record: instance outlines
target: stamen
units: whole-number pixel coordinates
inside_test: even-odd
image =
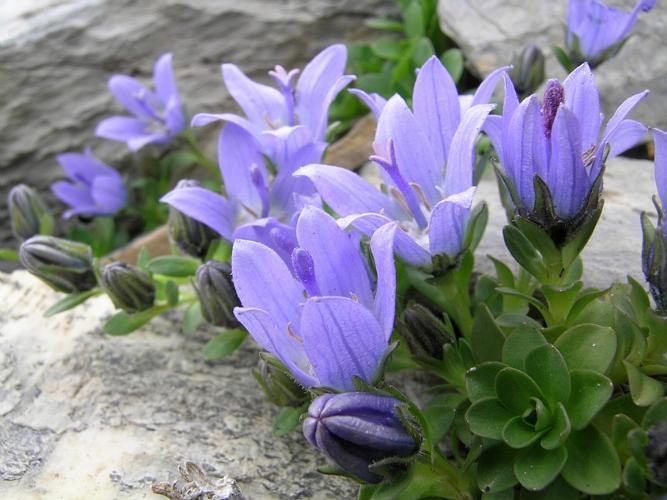
[[[417,223],[422,229],[427,226],[427,222],[422,211],[415,193],[405,180],[399,171],[395,155],[395,150],[393,141],[390,138],[388,146],[390,157],[389,161],[381,156],[375,155],[370,155],[369,160],[376,162],[379,166],[385,170],[394,182],[401,193],[404,199]]]
[[[550,138],[551,136],[553,124],[558,110],[560,106],[564,101],[564,88],[557,79],[550,79],[547,84],[544,94],[542,109],[542,113],[544,126],[545,137]]]
[[[431,207],[427,199],[423,190],[419,184],[415,183],[409,183],[410,186],[417,194],[421,203],[430,211]]]
[[[251,181],[257,190],[262,204],[262,208],[261,217],[267,217],[269,213],[269,190],[263,175],[260,169],[255,163],[250,166]]]
[[[594,143],[591,147],[582,154],[582,159],[585,167],[589,167],[592,164],[595,159],[597,150],[597,147]]]
[[[276,247],[282,250],[291,256],[296,246],[294,240],[294,239],[287,229],[283,227],[274,227],[269,231],[269,235]]]
[[[300,248],[295,248],[291,255],[292,265],[296,276],[305,288],[307,294],[311,297],[320,295],[320,291],[316,279],[313,259],[307,250]]]
[[[287,323],[287,332],[289,336],[300,343],[304,343],[301,337],[295,332],[293,327],[291,323]]]

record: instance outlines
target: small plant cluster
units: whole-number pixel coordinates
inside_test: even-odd
[[[654,498],[667,491],[667,237],[664,210],[667,205],[667,133],[654,128],[657,221],[642,213],[643,247],[638,249],[648,289],[632,277],[601,290],[584,285],[581,254],[600,219],[606,161],[640,142],[648,132],[646,125],[626,117],[647,96],[648,90],[627,98],[603,126],[599,94],[591,67],[618,52],[639,12],[653,6],[644,0],[628,15],[596,1],[571,1],[568,15],[570,60],[578,62],[564,81],[549,79],[540,97],[533,90],[543,82],[543,57],[534,46],[519,51],[515,66],[494,70],[473,93],[460,95],[449,58],[419,52],[432,28],[434,2],[402,2],[406,39],[380,41],[372,51],[389,61],[378,75],[399,75],[387,97],[358,88],[351,92],[371,109],[378,123],[369,160],[380,170],[380,186],[345,168],[324,164],[330,105],[355,77],[345,74],[347,51],[343,45],[330,45],[299,71],[277,66],[269,73],[276,85],[254,83],[235,64],[222,65],[223,80],[244,114],[205,113],[194,116],[192,126],[221,123],[218,164],[222,182],[213,190],[193,180],[182,180],[161,199],[168,207],[174,254],[152,258],[143,250],[135,264],[98,262],[88,245],[46,235],[53,222],[32,190],[17,188],[9,198],[14,229],[23,242],[18,253],[23,267],[66,296],[45,313],[57,314],[104,292],[119,310],[103,326],[109,335],[126,335],[172,307],[184,307],[183,332],[192,332],[204,321],[222,329],[203,350],[209,360],[230,355],[249,335],[262,350],[254,376],[270,402],[280,407],[273,431],[279,437],[301,425],[305,439],[332,462],[320,471],[357,480],[360,500],[409,499]],[[102,123],[97,131],[137,148],[148,141],[164,141],[172,123],[183,123],[172,79],[167,85],[156,68],[156,93],[147,94],[126,78],[111,86],[136,118],[114,117]],[[515,265],[491,257],[495,275],[475,273],[475,252],[489,216],[485,203],[474,204],[476,185],[490,150],[508,220],[502,234]],[[411,399],[389,381],[406,368],[428,373],[418,400]],[[69,165],[75,179],[114,177],[103,166],[76,158]],[[82,202],[72,212],[91,217],[99,214]],[[610,26],[605,30],[585,25],[585,20]],[[399,68],[419,62],[417,74]],[[144,127],[149,116],[163,125]]]

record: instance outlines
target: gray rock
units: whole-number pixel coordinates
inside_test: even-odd
[[[19,2],[3,2],[0,22],[3,28],[0,37],[0,219],[0,247],[10,242],[5,201],[9,188],[19,182],[30,183],[46,194],[47,186],[63,174],[54,158],[57,154],[90,146],[100,158],[117,167],[130,168],[125,145],[94,138],[94,126],[104,117],[122,111],[107,90],[106,82],[113,73],[130,74],[150,83],[154,60],[162,53],[172,50],[179,88],[189,112],[233,110],[219,74],[222,62],[236,62],[253,77],[268,78],[266,72],[278,63],[288,67],[298,67],[329,43],[357,38],[367,33],[362,20],[374,15],[382,15],[394,7],[391,0],[174,0],[148,0],[139,2],[131,0],[27,0]]]
[[[471,70],[483,76],[496,68],[511,63],[512,53],[526,42],[534,42],[542,48],[547,58],[547,76],[561,78],[566,75],[553,56],[550,46],[564,46],[564,25],[567,0],[527,2],[520,0],[439,0],[438,12],[442,29],[459,44],[468,60]],[[667,53],[664,49],[667,26],[667,4],[660,1],[650,13],[642,13],[630,39],[619,55],[596,68],[595,74],[606,116],[610,117],[618,105],[629,96],[648,88],[653,92],[643,104],[633,112],[633,116],[649,126],[667,128],[667,114],[662,104],[667,96]],[[636,2],[632,0],[620,0],[614,3],[628,8]]]

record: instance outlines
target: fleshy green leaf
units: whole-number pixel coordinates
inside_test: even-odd
[[[639,427],[635,421],[623,414],[618,414],[614,416],[612,423],[612,443],[621,455],[625,455],[629,454],[629,451],[627,442],[627,438],[630,432]]]
[[[662,397],[664,393],[664,387],[662,383],[657,380],[650,377],[641,372],[637,367],[627,361],[623,361],[627,374],[631,396],[635,404],[639,406],[649,406]]]
[[[118,312],[111,317],[104,325],[103,328],[106,333],[113,336],[117,336],[126,335],[138,329],[150,321],[154,317],[163,312],[164,308],[153,308],[131,315],[123,311]]]
[[[566,402],[570,396],[571,387],[570,376],[566,363],[559,351],[552,344],[548,344],[539,347],[534,350],[527,356],[526,361],[525,371],[537,384],[540,388],[550,406],[555,407],[556,402]]]
[[[484,450],[479,459],[477,470],[477,482],[480,490],[486,493],[498,493],[514,486],[518,482],[512,469],[512,464],[518,452],[502,444],[496,444]]]
[[[641,495],[644,493],[646,486],[646,480],[643,468],[639,464],[634,457],[630,457],[626,462],[623,471],[623,484],[628,491],[636,495]]]
[[[0,260],[11,261],[18,261],[19,259],[18,253],[16,250],[8,248],[0,248]]]
[[[486,398],[478,401],[471,405],[465,414],[465,418],[472,432],[480,436],[500,440],[505,423],[515,416],[501,404],[497,398]]]
[[[641,422],[642,428],[646,430],[663,420],[667,420],[667,396],[653,403],[644,416]]]
[[[612,493],[621,485],[621,465],[616,452],[609,438],[592,425],[583,430],[572,432],[566,443],[568,454],[568,460],[562,471],[563,478],[572,486],[585,493],[593,495],[600,495]]]
[[[195,274],[197,269],[201,263],[199,260],[187,257],[175,256],[161,256],[153,259],[147,264],[147,270],[154,273],[166,276],[175,277],[187,277]]]
[[[640,428],[636,428],[629,432],[627,436],[627,442],[630,453],[642,467],[646,467],[647,459],[645,451],[648,444],[648,436],[646,431]]]
[[[182,330],[186,335],[190,335],[196,331],[199,326],[203,321],[203,317],[199,301],[195,301],[187,308],[182,320]]]
[[[527,409],[532,408],[531,398],[536,398],[543,399],[541,392],[533,380],[526,374],[514,368],[508,367],[500,371],[496,378],[496,394],[501,403],[516,415],[522,413]]]
[[[203,350],[204,357],[208,360],[215,360],[223,358],[234,352],[242,343],[247,336],[247,332],[243,329],[236,329],[228,330],[208,341]]]
[[[571,423],[565,408],[563,404],[559,402],[555,409],[551,429],[543,437],[540,443],[543,448],[549,450],[555,449],[563,445],[569,436],[571,431]]]
[[[590,370],[573,370],[570,372],[572,383],[572,393],[567,404],[567,409],[573,429],[580,430],[586,427],[595,416],[604,406],[610,398],[613,391],[613,384],[608,378],[598,372]]]
[[[579,498],[579,493],[560,477],[559,477],[551,483],[547,488],[536,492],[527,491],[527,490],[521,492],[520,500],[567,500]]]
[[[101,290],[97,289],[93,289],[82,293],[68,295],[50,306],[44,313],[44,317],[49,317],[73,308],[84,302],[90,298],[99,294]]]
[[[500,361],[503,347],[505,340],[505,336],[496,324],[487,306],[482,304],[476,314],[472,329],[472,333],[470,341],[473,354],[478,362],[493,361]]]
[[[555,344],[563,356],[570,370],[575,369],[589,369],[605,373],[614,357],[616,351],[617,341],[615,332],[610,328],[592,324],[581,324],[568,329],[556,340]]]
[[[450,74],[453,80],[458,83],[464,71],[464,57],[462,51],[457,48],[450,48],[441,55],[440,60]]]
[[[514,226],[509,225],[504,227],[503,231],[503,235],[506,246],[516,261],[525,269],[532,274],[539,280],[543,282],[547,277],[546,269],[542,258],[535,248],[522,232]]]
[[[177,284],[173,281],[170,280],[166,282],[165,288],[166,298],[168,303],[171,307],[175,307],[178,303],[179,297],[179,289]]]
[[[370,47],[374,54],[384,59],[393,60],[398,60],[402,54],[403,44],[399,40],[388,38],[383,38],[371,43]]]
[[[522,416],[516,416],[507,422],[502,431],[502,437],[504,442],[509,446],[516,449],[525,448],[540,438],[541,434],[540,432],[535,431],[533,427],[525,423]]]
[[[466,374],[466,383],[465,385],[468,397],[473,403],[483,399],[496,396],[495,387],[495,379],[499,371],[507,366],[498,362],[486,362],[470,369]]]
[[[543,335],[536,329],[532,327],[519,327],[513,333],[509,335],[503,347],[502,356],[502,361],[510,366],[521,370],[525,369],[525,361],[528,355],[537,348],[548,343]]]
[[[567,461],[568,453],[564,446],[551,450],[547,450],[536,444],[520,455],[514,464],[514,472],[522,486],[529,490],[541,490],[550,484],[559,474]]]
[[[456,415],[456,406],[453,405],[449,394],[444,394],[436,397],[431,400],[422,413],[428,425],[430,438],[434,445],[437,445],[440,441],[447,433]]]
[[[412,57],[413,61],[416,66],[422,66],[434,53],[434,49],[431,40],[425,37],[422,37],[416,41],[413,47],[412,53]]]
[[[403,12],[405,34],[410,38],[422,37],[425,33],[424,16],[420,3],[416,1],[411,1],[407,7]]]

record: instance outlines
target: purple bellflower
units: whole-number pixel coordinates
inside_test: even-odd
[[[505,173],[509,180],[515,208],[520,212],[533,213],[536,199],[534,179],[537,175],[549,189],[556,218],[565,221],[573,218],[580,212],[591,195],[597,197],[600,192],[592,192],[600,175],[607,155],[612,158],[638,143],[646,134],[647,128],[639,122],[625,118],[639,102],[648,95],[648,90],[635,94],[620,105],[601,133],[600,129],[604,117],[600,110],[599,92],[588,64],[584,63],[573,71],[562,84],[553,78],[547,84],[542,102],[534,94],[519,102],[510,79],[505,77],[505,97],[503,115],[489,117],[485,129],[493,143]],[[540,221],[545,227],[548,223]]]
[[[313,182],[325,202],[342,218],[339,222],[343,227],[350,226],[368,235],[389,221],[399,221],[402,231],[396,231],[395,251],[402,259],[415,266],[429,266],[433,256],[444,254],[453,258],[463,250],[465,230],[475,189],[473,185],[474,147],[478,134],[494,105],[487,104],[498,80],[507,68],[498,69],[484,81],[473,98],[462,105],[453,80],[438,59],[433,57],[419,70],[413,94],[414,111],[410,109],[402,98],[396,94],[383,106],[380,100],[367,96],[366,102],[379,110],[378,126],[373,146],[375,154],[369,158],[381,167],[384,181],[388,188],[385,192],[379,191],[353,172],[342,168],[316,164],[304,166],[296,172],[296,176],[306,176]]]
[[[155,93],[135,79],[125,75],[115,75],[110,78],[108,85],[116,100],[134,116],[112,116],[99,123],[96,129],[96,136],[126,143],[130,151],[137,151],[148,144],[167,144],[186,127],[186,122],[172,70],[172,54],[168,53],[161,56],[154,65]]]
[[[373,463],[390,457],[408,457],[418,452],[419,446],[415,438],[406,428],[398,413],[397,407],[402,403],[395,398],[360,392],[351,392],[342,394],[324,394],[313,400],[308,411],[308,415],[303,424],[303,433],[309,443],[342,468],[369,483],[378,483],[382,477],[368,469]]]
[[[51,185],[51,189],[55,196],[71,207],[63,214],[66,219],[75,215],[88,216],[94,216],[113,215],[127,203],[127,193],[121,175],[114,169],[106,165],[92,155],[91,151],[87,149],[83,154],[77,153],[67,153],[59,155],[57,159],[70,181],[58,181]]]
[[[586,61],[593,67],[616,54],[630,34],[637,20],[640,11],[649,12],[654,6],[657,0],[638,0],[631,12],[624,12],[616,8],[609,7],[599,0],[570,0],[568,5],[566,45],[571,59],[575,64]]]
[[[316,207],[308,206],[301,211],[296,226],[296,244],[291,250],[288,263],[277,252],[259,242],[237,239],[232,254],[232,273],[236,290],[243,307],[235,308],[235,314],[260,346],[279,358],[303,387],[326,387],[340,391],[354,390],[353,376],[371,383],[378,373],[393,330],[396,285],[392,243],[396,229],[395,224],[387,224],[375,232],[370,244],[375,263],[377,279],[373,281],[357,238],[344,232],[328,214]]]

